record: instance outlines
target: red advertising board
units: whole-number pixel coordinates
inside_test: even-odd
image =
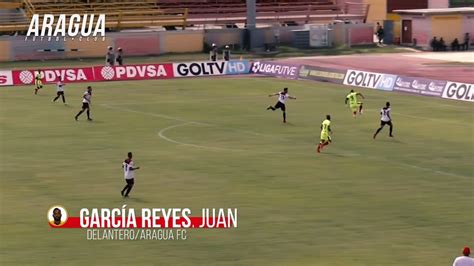
[[[95,81],[92,67],[86,67],[82,68],[66,68],[44,69],[12,70],[13,81],[13,85],[27,85],[34,84],[35,76],[38,71],[41,73],[43,83],[52,83],[56,82],[60,79],[67,83]]]
[[[12,75],[12,84],[3,84],[6,85],[29,85],[34,84],[35,76],[38,71],[41,73],[43,83],[45,84],[57,82],[60,79],[67,83],[80,82],[93,82],[104,81],[127,80],[165,79],[172,78],[174,77],[173,68],[173,64],[143,64],[141,65],[113,66],[100,66],[77,68],[59,68],[35,69],[15,70],[11,71]]]
[[[97,66],[93,67],[95,77],[95,81],[103,81],[126,80],[135,80],[158,79],[168,79],[174,77],[172,64],[142,64],[140,65],[114,66]]]

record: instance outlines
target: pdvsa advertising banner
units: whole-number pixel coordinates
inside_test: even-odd
[[[56,82],[60,79],[67,83],[78,82],[82,82],[95,81],[94,76],[93,67],[86,67],[82,68],[68,68],[46,69],[32,70],[34,69],[26,70],[12,70],[13,78],[13,85],[27,85],[34,84],[35,76],[38,72],[41,74],[41,79],[43,83],[52,83]]]
[[[354,70],[348,69],[343,84],[345,85],[361,87],[391,91],[392,91],[397,78],[397,76],[395,75],[379,73],[363,71]]]
[[[193,62],[173,63],[173,71],[175,77],[188,77],[209,76],[223,75],[226,73],[226,69],[227,61],[205,61],[203,62]]]
[[[252,63],[251,73],[267,75],[271,76],[282,77],[290,79],[297,79],[298,77],[300,65],[285,64],[274,62],[257,61]]]
[[[0,86],[9,86],[13,85],[12,71],[10,70],[0,70]]]
[[[341,84],[343,83],[346,71],[344,70],[340,70],[324,68],[304,65],[300,67],[299,74],[299,78],[304,79],[319,81],[337,83],[337,84]]]
[[[98,66],[94,67],[95,80],[98,81],[130,80],[162,79],[174,78],[173,65],[169,63],[170,64],[142,64],[138,65],[116,66]]]
[[[440,97],[446,85],[446,81],[442,81],[413,77],[399,76],[396,80],[394,87],[394,90],[424,95]]]
[[[442,98],[457,100],[474,102],[474,84],[455,82],[448,81],[445,88],[443,92]]]

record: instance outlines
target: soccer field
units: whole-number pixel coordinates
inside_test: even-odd
[[[84,113],[77,123],[73,117],[80,109],[85,84],[66,84],[66,95],[69,105],[50,101],[55,95],[54,85],[47,85],[38,96],[33,95],[33,87],[9,87],[0,89],[1,157],[1,227],[0,248],[2,265],[212,265],[432,265],[449,265],[463,246],[474,243],[473,114],[473,103],[363,89],[358,90],[366,96],[364,114],[355,120],[343,102],[350,88],[332,84],[265,78],[201,78],[152,81],[93,83],[92,122],[86,122]],[[238,208],[238,229],[188,229],[188,240],[181,241],[87,241],[84,229],[53,229],[48,226],[45,213],[52,205],[63,205],[72,214],[77,216],[81,208],[121,208],[124,203],[129,208],[190,208],[197,211],[203,208]],[[135,162],[140,167],[130,199],[123,199],[119,194],[124,184],[121,164],[128,151],[134,152]],[[267,106],[277,101],[267,95],[277,92],[287,85],[295,99],[287,102],[288,124],[281,123],[281,111],[265,111]],[[379,125],[379,110],[388,100],[392,103],[395,139],[388,138],[388,126],[373,140],[372,135]],[[315,149],[319,138],[320,124],[326,114],[332,115],[333,143],[317,155]]]

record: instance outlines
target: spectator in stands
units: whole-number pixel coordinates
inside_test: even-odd
[[[455,259],[453,263],[453,266],[474,266],[474,259],[469,257],[470,253],[470,248],[468,247],[464,247],[463,252],[463,256],[460,256]]]
[[[376,36],[379,29],[381,26],[379,22],[377,22],[376,25],[376,26],[375,32]]]
[[[377,24],[376,35],[378,39],[378,42],[381,46],[384,36],[384,30],[382,26],[377,21]]]
[[[442,51],[446,51],[447,49],[447,47],[443,38],[442,36],[439,41],[439,49]]]
[[[228,45],[226,45],[223,51],[223,58],[225,61],[229,61],[230,59],[230,49]]]
[[[277,27],[275,27],[273,31],[274,35],[275,44],[276,46],[279,45],[280,41],[280,29]]]
[[[119,66],[122,66],[123,64],[123,52],[122,48],[118,48],[117,50],[116,57],[116,61]]]
[[[470,37],[469,33],[465,33],[463,46],[463,50],[469,50]]]
[[[433,38],[430,44],[432,48],[433,51],[439,51],[439,41],[438,41],[436,36],[434,37]]]
[[[113,51],[113,48],[110,46],[108,46],[108,50],[106,56],[106,64],[110,66],[113,66],[115,61],[115,55]]]
[[[460,50],[460,46],[459,42],[457,38],[455,38],[453,42],[451,44],[451,50],[453,51],[457,50],[458,51]]]
[[[217,61],[217,47],[215,43],[213,43],[211,48],[210,55],[211,53],[210,59],[211,57],[211,61]]]

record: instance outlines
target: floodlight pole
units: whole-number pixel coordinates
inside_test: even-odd
[[[256,26],[256,1],[254,0],[246,0],[247,12],[247,28],[250,29],[254,29]]]
[[[250,51],[253,48],[252,41],[253,32],[255,31],[256,25],[256,1],[254,0],[246,0],[247,13],[246,26],[245,33],[247,35],[243,38],[248,42],[245,44]]]

